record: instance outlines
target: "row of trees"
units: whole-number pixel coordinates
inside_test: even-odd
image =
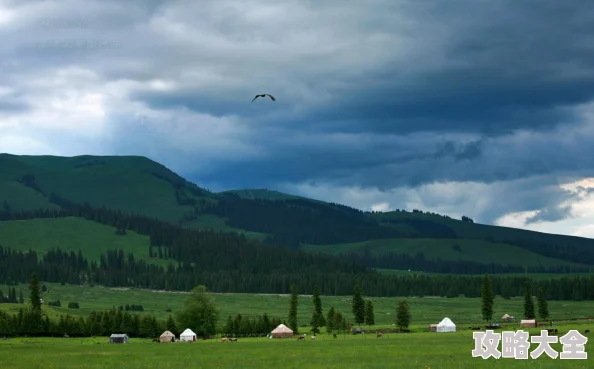
[[[587,273],[593,271],[592,267],[586,266],[565,265],[539,266],[506,265],[491,263],[485,263],[463,260],[444,260],[440,258],[427,259],[422,252],[418,252],[413,255],[401,253],[390,252],[386,252],[379,254],[373,254],[368,247],[363,250],[358,252],[352,252],[338,255],[344,260],[353,261],[370,268],[409,270],[422,271],[431,273],[456,274],[498,274],[521,273],[549,273],[554,274]],[[454,243],[450,247],[456,251],[461,251],[460,246]]]
[[[330,307],[326,317],[324,317],[321,299],[318,287],[316,285],[312,295],[313,309],[310,324],[314,334],[320,333],[320,327],[326,327],[326,332],[331,333],[336,332],[340,333],[351,329],[354,324],[359,325],[364,324],[371,326],[375,325],[375,318],[372,301],[368,299],[364,300],[362,288],[358,285],[354,286],[351,307],[354,323],[348,321],[342,312],[336,310],[334,306]],[[298,287],[294,283],[291,287],[291,293],[288,318],[289,326],[295,333],[299,333],[299,328],[297,324],[298,297]],[[396,318],[396,324],[402,328],[408,328],[411,317],[407,302],[403,300],[398,303]]]
[[[6,296],[2,290],[0,290],[0,303],[24,303],[23,293],[21,289],[20,292],[19,297],[17,300],[17,295],[15,287],[13,287],[8,290],[9,291],[7,295]]]
[[[488,275],[484,275],[481,290],[481,311],[483,320],[487,322],[492,322],[493,320],[495,295],[493,291],[493,287],[491,279]],[[523,318],[528,319],[533,319],[536,317],[532,289],[532,284],[527,280],[524,285],[524,307]],[[542,286],[537,286],[537,292],[538,314],[541,319],[545,320],[549,318],[549,313],[547,300]]]
[[[57,283],[80,284],[86,283],[117,287],[127,287],[187,291],[199,284],[210,285],[213,292],[243,293],[288,293],[291,284],[298,284],[303,293],[311,294],[316,285],[324,295],[350,295],[354,285],[359,285],[370,295],[379,297],[434,296],[457,297],[462,294],[468,297],[480,297],[482,278],[478,276],[462,276],[454,275],[436,276],[415,274],[411,275],[386,275],[375,272],[355,273],[338,272],[329,267],[328,272],[317,271],[296,258],[295,264],[286,270],[273,266],[268,270],[255,270],[238,260],[238,270],[221,265],[221,270],[213,270],[207,259],[200,262],[172,262],[166,267],[148,263],[144,260],[136,260],[132,254],[126,255],[123,250],[112,250],[102,255],[99,262],[89,261],[73,252],[50,250],[40,259],[37,253],[17,251],[0,246],[0,283],[12,284],[26,282],[31,273],[37,272],[44,281]],[[542,287],[547,300],[594,300],[594,275],[588,276],[573,276],[555,279],[531,281],[535,288]],[[492,277],[493,292],[505,298],[523,295],[525,282],[531,279],[529,277]],[[263,254],[257,257],[267,261],[267,255]],[[302,271],[296,270],[298,266],[303,267]],[[309,260],[315,263],[313,256]],[[241,255],[248,254],[242,250]]]

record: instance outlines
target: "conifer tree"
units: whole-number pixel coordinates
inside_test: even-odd
[[[366,325],[371,326],[375,325],[375,321],[373,303],[371,300],[366,300],[365,307],[365,323]]]
[[[362,296],[362,291],[360,286],[356,285],[354,288],[354,292],[352,300],[352,311],[355,319],[355,323],[359,325],[365,322],[365,303]]]
[[[297,311],[298,307],[298,289],[296,284],[292,284],[290,288],[291,294],[290,300],[289,315],[288,320],[289,328],[296,334],[298,334]]]
[[[537,295],[538,311],[539,317],[544,320],[547,320],[549,316],[548,305],[544,292],[543,288],[539,287],[537,291]]]
[[[526,280],[524,288],[525,289],[524,296],[524,318],[527,319],[535,319],[534,303],[531,290],[530,282]]]
[[[313,311],[311,321],[310,323],[312,327],[312,332],[315,334],[319,333],[319,327],[323,326],[322,321],[323,320],[322,305],[320,297],[319,290],[317,285],[315,285],[312,296],[313,304]]]
[[[334,323],[335,321],[335,317],[336,313],[335,309],[332,305],[327,313],[326,324],[326,330],[328,333],[332,333],[336,328]]]
[[[408,304],[406,300],[401,300],[398,304],[397,312],[396,317],[396,325],[402,329],[408,328],[410,324],[411,318],[411,316]]]
[[[494,295],[492,287],[492,283],[488,275],[484,274],[481,292],[482,304],[482,316],[483,320],[487,322],[491,322],[493,318],[493,313]]]

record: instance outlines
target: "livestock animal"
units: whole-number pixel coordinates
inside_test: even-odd
[[[229,338],[229,342],[237,342],[237,338]]]
[[[298,337],[298,341],[305,340],[305,338],[306,334],[304,334]]]
[[[377,334],[376,338],[382,338],[383,336],[382,332],[377,332]]]
[[[228,339],[225,337],[224,336],[221,340],[221,342],[224,342],[222,343],[228,342]]]
[[[312,340],[316,340],[316,336],[314,335],[312,336],[311,337]]]
[[[337,339],[337,334],[333,334],[333,338],[336,339]]]

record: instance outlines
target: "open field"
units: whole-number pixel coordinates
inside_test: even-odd
[[[379,255],[387,253],[405,254],[413,256],[420,252],[428,259],[457,260],[481,263],[493,263],[503,265],[521,265],[527,267],[564,265],[586,266],[579,264],[551,258],[540,255],[520,247],[504,243],[498,243],[475,239],[448,239],[426,238],[399,238],[395,239],[383,239],[352,243],[325,245],[301,245],[302,250],[320,252],[336,255],[356,252],[363,253],[367,248],[372,255]]]
[[[47,283],[48,293],[43,293],[43,298],[48,301],[59,299],[64,307],[70,302],[79,302],[80,309],[57,308],[48,306],[42,307],[50,316],[58,314],[86,315],[93,310],[105,310],[116,306],[130,304],[142,305],[146,312],[160,319],[165,319],[171,313],[165,310],[171,309],[173,312],[181,307],[187,294],[180,292],[162,292],[134,289],[63,285]],[[480,298],[447,298],[425,297],[423,298],[407,298],[412,316],[412,324],[423,328],[432,323],[437,323],[446,316],[450,317],[456,324],[481,323]],[[215,301],[221,312],[221,325],[228,316],[240,313],[244,316],[267,314],[271,317],[287,319],[289,306],[289,295],[230,294],[214,294]],[[594,317],[594,301],[548,301],[552,321],[588,317]],[[376,325],[390,325],[394,323],[397,300],[401,298],[393,297],[369,297],[373,301]],[[523,298],[514,298],[507,300],[497,297],[494,306],[495,318],[508,314],[518,317],[523,313]],[[321,296],[324,312],[332,306],[344,313],[348,320],[352,320],[351,305],[351,296]],[[302,295],[299,299],[298,314],[298,325],[308,325],[313,306],[311,297]],[[0,309],[15,312],[24,305],[15,304],[0,304]],[[28,293],[27,285],[17,286],[17,292],[21,287],[26,297]],[[0,286],[4,293],[9,289],[5,286]]]
[[[591,368],[593,358],[582,360],[552,360],[544,354],[540,358],[524,360],[472,358],[471,351],[474,347],[472,332],[467,330],[451,333],[386,334],[381,340],[370,334],[353,336],[343,335],[334,340],[327,335],[320,335],[316,341],[299,342],[294,339],[274,340],[263,338],[239,339],[238,343],[222,343],[218,340],[199,341],[195,343],[154,344],[149,340],[132,338],[128,344],[107,344],[108,337],[83,338],[13,338],[0,342],[0,367],[21,368],[147,368],[264,368],[304,368],[416,368],[430,369],[469,368]],[[583,326],[573,325],[560,327],[560,336],[575,327],[583,334]],[[551,344],[556,352],[562,352],[561,344]],[[590,357],[592,344],[588,342],[585,347]],[[532,343],[529,352],[535,350],[537,345]],[[531,333],[538,333],[539,329],[531,329]]]

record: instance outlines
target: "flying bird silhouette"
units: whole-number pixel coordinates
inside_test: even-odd
[[[260,95],[256,95],[252,101],[252,102],[258,98],[259,97],[264,97],[269,96],[272,101],[276,101],[276,100],[272,95],[268,94],[258,94]]]

